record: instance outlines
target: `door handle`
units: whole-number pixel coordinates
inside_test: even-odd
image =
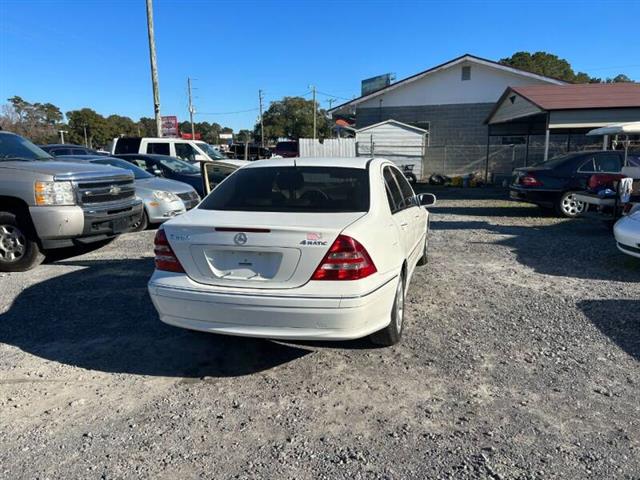
[[[404,222],[399,225],[403,228],[406,228],[408,225],[408,223]]]

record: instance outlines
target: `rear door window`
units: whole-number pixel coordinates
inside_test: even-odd
[[[402,195],[402,199],[401,208],[408,208],[417,205],[415,193],[402,172],[395,168],[391,168],[400,189]]]
[[[401,210],[402,200],[402,194],[393,174],[391,167],[385,167],[383,171],[383,175],[385,183],[385,188],[390,208],[392,213],[394,213]]]
[[[592,173],[596,172],[595,167],[594,158],[595,157],[591,156],[587,158],[586,158],[580,166],[578,170],[579,172],[586,173]]]
[[[50,154],[54,156],[58,156],[71,155],[71,149],[67,148],[57,148],[59,149],[54,149],[49,152]]]
[[[209,210],[294,212],[364,212],[369,210],[370,199],[368,170],[336,167],[306,167],[264,167],[240,169],[213,190],[198,208]]]
[[[170,155],[170,143],[153,143],[151,142],[147,144],[147,153],[152,154],[166,155]]]
[[[621,161],[620,157],[617,153],[613,152],[603,153],[605,152],[596,154],[594,160],[596,172],[600,172],[615,173],[620,172],[621,168]]]

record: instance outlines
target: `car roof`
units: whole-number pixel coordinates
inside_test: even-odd
[[[97,155],[92,154],[88,155],[65,155],[56,157],[56,159],[65,158],[72,158],[76,160],[88,160],[86,161],[95,160],[101,160],[110,159],[122,160],[120,158],[104,155]]]
[[[92,150],[82,145],[70,144],[43,144],[45,145],[40,145],[41,149],[43,147],[51,148],[58,147],[71,148],[69,147],[79,148],[87,150],[87,149]]]
[[[306,157],[304,158],[280,158],[268,159],[256,161],[244,167],[245,168],[280,167],[287,166],[291,167],[296,166],[317,166],[330,167],[353,168],[366,169],[368,163],[374,158],[370,157]]]
[[[181,159],[169,155],[153,154],[146,154],[130,153],[125,154],[117,154],[113,155],[117,158],[123,158],[121,159],[131,158],[145,158],[154,159],[159,161],[164,159],[169,158],[177,160],[181,160]]]

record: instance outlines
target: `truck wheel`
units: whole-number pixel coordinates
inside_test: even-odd
[[[33,229],[29,222],[23,220],[14,213],[6,212],[0,212],[0,271],[11,272],[27,271],[38,265],[44,260],[44,256],[41,252]]]

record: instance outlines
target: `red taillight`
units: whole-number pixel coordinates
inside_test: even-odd
[[[520,178],[520,184],[526,186],[541,186],[544,184],[541,182],[536,178],[532,175],[528,174]]]
[[[358,241],[345,235],[339,235],[330,248],[311,278],[311,280],[355,280],[364,278],[378,271],[366,250]]]
[[[175,255],[167,239],[164,229],[158,229],[155,236],[154,242],[155,264],[156,269],[166,271],[184,273],[184,269]]]

